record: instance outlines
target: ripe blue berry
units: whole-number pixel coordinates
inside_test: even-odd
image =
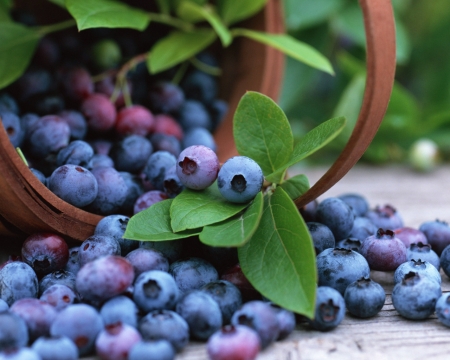
[[[394,230],[403,227],[403,220],[401,216],[398,212],[393,206],[387,204],[383,206],[377,206],[373,209],[368,211],[366,215],[374,223],[376,227],[385,229]]]
[[[0,298],[2,299],[10,306],[16,301],[23,298],[36,298],[38,294],[38,279],[36,274],[32,267],[25,263],[20,261],[14,261],[10,263],[7,263],[0,271]]]
[[[433,265],[426,261],[412,259],[402,264],[395,270],[394,275],[394,282],[396,283],[401,282],[406,274],[410,272],[416,272],[420,275],[424,277],[428,277],[433,280],[441,284],[441,276],[439,272]]]
[[[78,360],[78,349],[72,340],[67,337],[63,336],[57,336],[53,337],[47,336],[42,336],[37,339],[32,345],[32,349],[41,356],[42,359],[63,360]]]
[[[338,197],[350,206],[355,215],[355,217],[362,217],[366,215],[366,214],[369,210],[369,204],[366,198],[361,195],[362,194],[352,193],[346,193],[348,194],[343,194],[339,196]]]
[[[436,303],[435,309],[436,315],[439,321],[444,325],[448,327],[450,327],[450,294],[448,293],[443,293],[439,298]]]
[[[308,321],[310,325],[314,330],[324,331],[328,331],[333,329],[341,323],[345,314],[345,301],[342,295],[336,290],[327,286],[318,286],[316,292],[315,314],[313,319]]]
[[[175,156],[168,152],[160,150],[152,153],[148,159],[143,171],[145,175],[147,180],[151,183],[154,189],[162,191],[164,190],[164,178],[166,173],[171,167],[175,165],[177,161]]]
[[[218,187],[221,194],[226,200],[237,203],[246,203],[253,199],[261,189],[264,181],[264,175],[259,165],[253,160],[244,156],[236,156],[227,160],[222,166],[219,171],[218,178]]]
[[[333,233],[337,242],[349,236],[353,227],[354,219],[355,215],[349,205],[339,198],[333,197],[329,197],[320,202],[317,208],[316,217],[316,221],[328,226]]]
[[[316,255],[321,253],[324,250],[328,248],[335,248],[335,239],[333,234],[329,228],[325,225],[317,222],[307,222],[306,224],[308,228],[310,234],[313,241],[315,252],[316,250]]]
[[[137,326],[139,309],[133,300],[124,295],[119,295],[108,300],[103,304],[100,310],[100,314],[103,320],[105,326],[114,324],[119,323],[127,324],[131,326],[136,328]]]
[[[411,244],[407,250],[407,260],[415,259],[415,260],[419,259],[423,261],[427,261],[433,265],[439,272],[440,268],[440,259],[438,255],[431,249],[431,245],[425,243],[419,242],[416,244]]]
[[[450,245],[450,227],[448,223],[444,221],[438,220],[426,222],[420,225],[419,230],[423,232],[432,248],[439,256],[446,246]]]
[[[344,298],[347,310],[353,315],[362,318],[366,318],[374,316],[381,310],[385,302],[386,295],[382,286],[368,277],[363,277],[348,285],[344,294]]]
[[[187,259],[178,260],[172,263],[169,268],[169,272],[173,277],[180,291],[184,293],[189,291],[199,289],[206,284],[212,281],[218,281],[218,273],[214,266],[204,259],[195,257],[192,257]]]

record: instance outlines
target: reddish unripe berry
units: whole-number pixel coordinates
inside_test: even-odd
[[[81,111],[85,117],[88,123],[89,128],[95,131],[103,131],[108,130],[114,127],[116,120],[117,113],[114,105],[106,95],[98,93],[93,93],[84,99],[81,105]]]
[[[101,359],[114,360],[128,360],[128,354],[132,347],[142,339],[140,334],[136,328],[126,324],[119,323],[106,325],[104,329],[99,333],[95,341],[96,353]]]
[[[395,236],[401,240],[404,243],[405,247],[409,248],[411,244],[418,244],[419,242],[423,244],[427,244],[429,242],[428,241],[424,233],[420,230],[409,227],[402,227],[394,230]]]
[[[153,115],[148,109],[142,106],[138,105],[133,105],[122,109],[118,112],[115,127],[115,129],[118,134],[123,136],[135,134],[136,135],[146,136],[153,131],[155,122]]]
[[[86,68],[80,67],[74,67],[74,68],[63,70],[60,75],[63,90],[68,98],[74,101],[80,102],[94,92],[94,85],[92,81],[91,77],[89,73]]]
[[[253,286],[245,276],[239,264],[237,264],[229,268],[224,271],[220,278],[221,280],[225,280],[230,282],[234,285],[241,291],[242,297],[244,302],[250,300],[261,299],[261,295]]]
[[[96,92],[101,93],[109,97],[110,97],[114,94],[116,83],[115,85],[115,80],[112,76],[108,76],[95,83],[95,90]],[[116,99],[114,102],[115,106],[118,108],[125,106],[125,103],[123,93],[120,89],[119,91]],[[132,82],[128,80],[127,81],[127,85],[130,92],[131,92],[132,86]]]
[[[172,116],[165,114],[159,114],[154,117],[155,121],[155,125],[154,130],[155,133],[163,133],[169,135],[175,136],[178,140],[182,140],[183,136],[184,136],[183,131],[181,126]]]
[[[168,198],[167,194],[161,191],[157,190],[151,190],[149,191],[144,193],[138,197],[135,203],[134,207],[134,211],[133,213],[135,214],[148,208],[152,205],[156,203],[164,200]]]
[[[25,241],[22,246],[21,252],[23,261],[30,265],[34,269],[38,276],[42,276],[58,270],[64,269],[68,261],[69,255],[69,249],[67,244],[63,238],[56,234],[50,233],[36,233],[29,236]]]

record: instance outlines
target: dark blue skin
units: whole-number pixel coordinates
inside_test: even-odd
[[[382,286],[368,277],[364,277],[348,285],[344,294],[344,298],[347,310],[353,315],[360,318],[366,318],[374,316],[381,310],[385,302],[386,295]]]
[[[202,145],[210,148],[215,151],[217,147],[216,143],[212,134],[209,130],[201,127],[196,127],[186,131],[182,141],[182,149],[195,145]]]
[[[337,197],[339,198],[348,204],[352,209],[355,215],[355,217],[363,217],[369,210],[369,204],[366,198],[360,194],[354,193],[346,193],[348,194],[343,194]]]
[[[120,253],[123,256],[127,255],[130,251],[137,249],[139,245],[138,241],[123,238],[127,225],[129,221],[129,217],[124,215],[114,214],[103,217],[97,224],[94,231],[94,235],[106,235],[112,237],[118,241],[121,250]]]
[[[150,155],[143,171],[146,177],[151,183],[156,190],[164,191],[164,178],[167,171],[176,164],[176,157],[170,153],[166,151],[157,151]]]
[[[115,237],[104,234],[94,234],[86,239],[81,243],[78,255],[78,259],[81,266],[100,257],[107,255],[121,255],[121,250],[119,242],[117,241]]]
[[[156,241],[144,241],[140,242],[139,247],[156,250],[161,252],[169,261],[170,264],[180,259],[183,253],[184,244],[183,239],[178,240]]]
[[[37,114],[31,113],[25,113],[25,114],[21,116],[20,120],[21,124],[21,127],[24,133],[24,136],[27,137],[29,136],[29,129],[32,128],[33,124],[37,122],[40,118]]]
[[[153,147],[150,141],[143,136],[137,135],[130,135],[117,142],[115,142],[110,150],[109,155],[112,159],[114,161],[115,167],[118,171],[124,171],[132,173],[137,173],[141,171],[146,164],[148,159],[153,151]]]
[[[183,90],[179,86],[175,84],[170,82],[163,81],[155,84],[151,87],[148,93],[148,96],[150,108],[152,110],[156,113],[171,113],[177,111],[185,101],[185,96]]]
[[[443,293],[439,298],[436,303],[435,310],[436,315],[438,319],[441,323],[447,327],[450,327],[450,294],[446,293]]]
[[[119,211],[119,213],[124,214],[133,214],[134,205],[138,197],[144,193],[144,187],[141,179],[138,175],[127,172],[122,172],[121,170],[120,174],[124,180],[128,188],[126,197],[124,202]]]
[[[336,244],[335,243],[335,239],[333,234],[329,228],[325,225],[317,222],[307,222],[306,224],[313,241],[315,251],[317,255],[327,248],[334,248]]]
[[[316,213],[319,201],[317,199],[313,199],[315,200],[311,201],[305,205],[300,209],[300,212],[305,222],[315,222],[316,220]]]
[[[11,112],[4,111],[0,111],[0,119],[11,142],[14,147],[18,147],[21,146],[24,138],[24,133],[21,127],[21,122],[19,117],[15,113]]]
[[[229,107],[228,103],[225,101],[221,99],[214,99],[209,105],[207,108],[209,112],[211,118],[212,124],[212,132],[214,132],[220,125],[224,119],[226,114],[227,114]]]
[[[86,142],[82,140],[74,140],[69,143],[69,145],[63,148],[58,152],[56,160],[56,165],[59,166],[67,164],[79,165],[86,168],[88,166],[89,162],[94,154],[93,148]]]
[[[217,271],[211,263],[201,258],[195,257],[191,257],[191,258],[179,260],[174,262],[170,265],[169,272],[173,277],[181,292],[184,293],[193,290],[199,289],[206,284],[212,281],[216,281],[219,279]]]
[[[237,203],[245,203],[251,201],[261,190],[264,181],[264,177],[261,167],[253,160],[244,156],[236,156],[227,160],[220,168],[217,178],[217,182],[219,190],[222,195],[226,200]]]
[[[164,178],[163,184],[165,193],[171,198],[173,198],[177,195],[184,189],[184,185],[183,184],[180,180],[177,174],[176,169],[176,164],[169,169],[167,171]]]
[[[2,299],[10,306],[16,301],[23,298],[36,298],[38,295],[39,286],[37,276],[32,267],[25,263],[20,261],[14,261],[7,264],[2,268],[0,270],[0,298]]]
[[[131,349],[128,355],[128,360],[174,360],[176,353],[174,348],[170,342],[166,340],[149,340],[147,341],[142,341],[135,344]]]
[[[98,182],[94,174],[85,168],[79,165],[66,164],[58,167],[51,175],[48,179],[48,188],[56,195],[70,204],[80,208],[88,205],[94,202],[98,195]]]
[[[316,221],[324,224],[329,227],[337,241],[349,237],[354,224],[354,214],[351,208],[341,199],[334,197],[329,197],[320,202],[318,205],[316,213]]]
[[[330,248],[325,250],[316,257],[318,276],[318,282],[319,286],[328,286],[333,288],[340,292],[343,296],[347,286],[351,283],[359,279],[370,275],[370,270],[369,265],[364,257],[360,254],[352,250],[336,248]]]
[[[159,251],[152,249],[138,248],[126,254],[125,258],[130,261],[133,266],[135,273],[135,279],[142,273],[146,271],[153,270],[159,270],[163,271],[168,272],[169,268],[169,263],[166,257]]]
[[[87,166],[88,169],[91,170],[97,167],[114,167],[114,162],[111,157],[105,154],[94,154]]]
[[[39,354],[43,359],[66,360],[78,360],[78,349],[74,342],[67,337],[63,336],[52,337],[44,336],[39,338],[32,344],[31,348]]]
[[[11,350],[17,348],[21,348],[27,345],[29,338],[27,326],[25,320],[19,316],[9,311],[0,312],[0,322],[3,326],[0,326],[0,351]]]
[[[72,340],[78,348],[79,355],[82,356],[89,354],[94,350],[95,340],[97,336],[104,326],[102,318],[96,309],[91,305],[80,303],[82,304],[74,304],[69,306],[58,313],[50,328],[50,335],[54,337],[65,336]]]
[[[70,129],[70,133],[71,139],[78,140],[84,139],[87,132],[87,122],[83,115],[79,112],[74,110],[63,110],[57,114],[64,119],[68,124]]]
[[[209,294],[218,304],[220,308],[222,316],[222,321],[223,325],[229,324],[231,320],[233,314],[242,304],[242,296],[240,291],[235,285],[228,281],[224,280],[218,280],[207,283],[199,289]]]
[[[374,223],[377,228],[381,228],[389,230],[394,230],[400,228],[404,226],[402,217],[394,207],[388,204],[382,206],[377,206],[373,209],[369,210],[366,215]]]
[[[49,71],[45,70],[41,68],[34,68],[26,71],[17,81],[12,84],[11,89],[11,93],[22,106],[31,96],[36,94],[45,93],[49,91],[51,87],[53,80],[52,76]]]
[[[177,157],[181,151],[181,142],[175,136],[162,133],[155,133],[150,136],[150,140],[153,146],[155,151],[166,151],[172,154]]]
[[[15,114],[19,114],[19,107],[16,101],[12,96],[7,93],[4,93],[0,94],[0,112],[11,112]]]
[[[362,242],[368,237],[374,235],[377,231],[378,229],[373,222],[369,218],[365,217],[355,217],[352,229],[350,233],[350,237],[355,238],[361,241]]]
[[[308,321],[311,327],[316,330],[324,332],[329,331],[337,327],[342,321],[345,315],[345,310],[346,312],[344,297],[336,290],[327,286],[318,286],[316,292],[315,314],[313,319]]]
[[[59,311],[72,304],[79,300],[78,296],[73,289],[66,285],[60,284],[54,284],[45,290],[42,294],[39,299],[50,304],[58,311]]]
[[[119,295],[108,300],[101,306],[100,310],[100,314],[102,317],[105,326],[114,324],[120,322],[132,326],[136,328],[138,323],[138,318],[139,310],[136,304],[128,297],[124,295]]]
[[[97,167],[91,170],[92,173],[97,180],[98,186],[98,194],[94,201],[86,207],[87,210],[100,215],[109,215],[117,213],[125,201],[128,189],[124,179],[122,177],[118,171],[110,167]]]
[[[9,308],[8,302],[7,304],[6,301],[2,299],[0,299],[0,312],[10,309]]]
[[[165,340],[169,341],[177,352],[178,352],[185,348],[189,341],[189,327],[187,323],[180,315],[173,311],[169,310],[157,310],[150,312],[141,319],[138,326],[138,329],[142,336],[143,340]]]
[[[428,318],[435,310],[435,306],[437,301],[442,294],[440,285],[435,281],[411,271],[403,277],[402,281],[395,285],[392,292],[392,302],[394,307],[402,317],[413,320],[420,320]]]
[[[427,261],[433,265],[437,270],[440,270],[440,259],[438,255],[431,248],[431,244],[424,244],[420,242],[416,244],[411,244],[407,250],[406,257],[407,255],[407,260],[416,259],[420,259],[423,261]]]
[[[65,101],[63,97],[59,94],[54,92],[47,92],[49,93],[37,94],[31,96],[23,106],[24,110],[28,112],[32,112],[42,116],[49,114],[56,114],[62,111],[65,107]]]
[[[395,270],[394,275],[394,283],[398,283],[402,281],[405,275],[410,272],[416,272],[423,277],[427,277],[435,281],[440,285],[441,283],[441,276],[439,272],[433,265],[426,261],[412,259],[402,264]]]
[[[211,119],[207,110],[205,106],[201,102],[194,100],[186,100],[179,109],[176,115],[176,118],[181,126],[185,132],[191,129],[200,127],[211,131],[212,127]]]
[[[432,248],[439,256],[446,246],[450,245],[450,227],[448,223],[444,221],[438,220],[430,221],[420,224],[419,230],[423,232]]]
[[[295,315],[292,311],[282,308],[275,304],[270,303],[271,306],[275,311],[279,326],[279,334],[277,340],[282,340],[288,337],[296,327],[296,320]]]
[[[450,277],[450,246],[447,246],[442,252],[440,256],[440,265],[444,273],[449,277]]]
[[[340,240],[336,245],[337,248],[339,248],[351,250],[358,252],[360,248],[362,243],[363,242],[358,239],[354,238],[345,238],[347,239]]]
[[[58,312],[53,306],[45,302],[35,298],[25,298],[18,300],[10,307],[10,311],[18,315],[24,319],[27,325],[29,336],[29,341],[32,342],[39,337],[48,335],[51,324],[54,320]]]
[[[30,168],[31,172],[38,178],[38,180],[46,186],[47,186],[48,182],[48,180],[46,176],[39,170],[34,168]]]
[[[181,297],[176,306],[176,312],[185,319],[189,326],[190,334],[191,337],[199,340],[206,340],[222,326],[222,314],[218,303],[206,292],[198,290],[194,290]]]
[[[231,324],[235,326],[240,325],[244,325],[248,326],[257,332],[261,341],[261,349],[265,348],[278,339],[279,335],[280,329],[276,313],[270,304],[266,302],[258,300],[254,300],[245,303],[234,313],[231,320]]]
[[[0,352],[0,355],[3,355],[2,360],[41,360],[41,357],[32,349],[27,347],[23,347],[21,348],[17,348],[10,351],[8,351],[4,354]]]
[[[47,275],[42,278],[39,282],[39,297],[50,287],[55,284],[60,284],[65,285],[75,291],[76,287],[75,285],[76,279],[76,275],[68,271],[62,270],[58,270]]]
[[[162,310],[164,309],[173,310],[180,296],[180,292],[176,283],[173,277],[165,271],[157,270],[150,270],[140,274],[134,282],[133,299],[139,308],[146,313],[155,310]]]
[[[215,99],[217,95],[218,89],[216,78],[200,70],[192,71],[185,77],[181,83],[181,87],[186,95],[186,98],[198,101],[204,104],[209,104]]]
[[[68,261],[64,270],[72,273],[75,275],[79,270],[81,266],[78,259],[79,250],[79,246],[74,246],[76,247],[69,248],[69,257]]]

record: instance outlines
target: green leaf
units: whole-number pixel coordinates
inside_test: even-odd
[[[0,54],[4,54],[0,58],[0,89],[5,87],[21,76],[28,66],[41,37],[40,33],[17,23],[11,22],[0,23]]]
[[[268,0],[254,0],[250,1],[234,0],[218,0],[217,5],[219,13],[224,22],[228,24],[232,24],[245,19],[257,13],[264,7]]]
[[[189,237],[200,233],[201,229],[186,230],[178,233],[174,233],[170,225],[170,207],[172,203],[173,199],[168,199],[154,204],[147,209],[132,216],[128,222],[126,230],[124,234],[124,238],[128,239],[146,241],[155,241],[174,240]]]
[[[327,58],[311,46],[286,34],[272,34],[245,29],[237,28],[232,30],[232,36],[243,36],[272,47],[295,59],[304,63],[312,67],[333,75],[335,74],[331,64]]]
[[[282,183],[280,186],[288,195],[291,199],[295,200],[306,192],[310,187],[309,180],[304,174],[300,174],[290,178]]]
[[[261,218],[263,206],[263,195],[260,191],[252,202],[244,212],[222,222],[205,226],[199,236],[201,242],[207,245],[219,247],[230,247],[241,246],[246,243],[255,232]]]
[[[169,14],[171,9],[171,4],[169,0],[156,0],[156,2],[158,6],[159,12],[163,14]]]
[[[260,93],[248,91],[241,99],[234,115],[233,126],[233,131],[236,147],[240,155],[247,156],[256,161],[261,167],[264,175],[272,173],[286,163],[289,159],[293,150],[293,137],[289,122],[281,108],[270,98]]]
[[[242,247],[238,248],[239,259],[242,270],[255,289],[271,301],[287,309],[311,318],[313,317],[315,305],[316,273],[315,254],[312,240],[306,225],[294,203],[282,188],[278,187],[272,195],[265,197],[262,218],[256,231],[249,241]]]
[[[231,43],[232,39],[231,34],[228,29],[223,23],[221,19],[217,14],[214,9],[211,5],[201,6],[194,3],[190,1],[182,1],[176,12],[180,14],[185,14],[186,19],[195,22],[201,20],[207,20],[216,32],[220,39],[222,43],[225,47]]]
[[[190,32],[173,31],[167,36],[158,41],[153,47],[147,61],[147,65],[150,72],[154,74],[170,68],[190,58],[211,44],[216,38],[215,32],[211,29],[198,29]]]
[[[91,28],[105,27],[106,28],[129,28],[142,31],[148,26],[150,19],[147,13],[140,9],[131,7],[121,2],[110,0],[66,0],[66,6],[69,12],[76,20],[79,31]]]
[[[318,150],[324,146],[332,140],[341,132],[345,125],[346,121],[344,117],[337,117],[328,120],[319,125],[307,133],[295,146],[292,155],[288,161],[274,172],[266,176],[266,181],[275,182],[285,170]]]
[[[229,202],[223,198],[218,189],[216,181],[211,186],[204,190],[198,191],[186,189],[174,198],[170,209],[171,225],[174,232],[178,232],[188,229],[195,229],[225,220],[242,211],[249,204],[238,204]]]
[[[10,10],[12,6],[12,1],[8,0],[0,0],[0,22],[8,22],[12,21],[11,17],[10,16]]]

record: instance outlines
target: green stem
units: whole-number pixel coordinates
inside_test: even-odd
[[[18,154],[25,164],[26,166],[30,166],[29,165],[20,147],[16,147],[16,150]]]
[[[196,68],[208,74],[215,76],[219,76],[222,74],[222,70],[220,68],[213,66],[207,64],[199,60],[195,57],[191,57],[190,61]]]
[[[55,24],[40,27],[38,28],[38,32],[42,35],[44,35],[66,29],[72,27],[76,25],[76,21],[74,19],[71,19]]]
[[[151,22],[152,21],[157,22],[171,26],[179,29],[183,31],[192,31],[194,28],[193,24],[192,24],[188,22],[171,16],[166,14],[152,13],[148,13]]]
[[[174,84],[178,84],[180,83],[188,68],[190,62],[186,61],[184,62],[183,62],[177,70],[177,71],[172,79],[172,83]]]

